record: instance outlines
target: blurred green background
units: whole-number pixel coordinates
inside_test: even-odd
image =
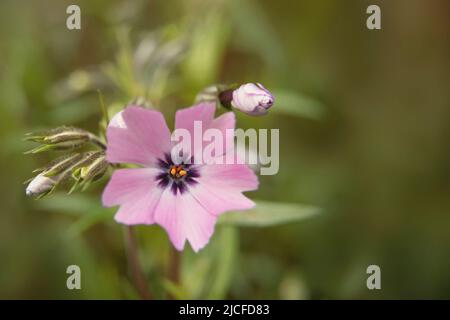
[[[255,199],[315,205],[323,208],[321,215],[295,223],[266,228],[219,229],[207,249],[196,256],[189,250],[185,253],[183,274],[189,294],[179,297],[206,298],[341,299],[450,298],[450,98],[450,2],[445,0],[349,1],[234,0],[194,1],[5,1],[0,2],[0,203],[0,298],[78,299],[83,298],[136,298],[136,293],[129,281],[121,226],[112,221],[113,212],[100,209],[100,196],[105,180],[84,193],[65,196],[62,192],[40,202],[25,197],[23,181],[32,176],[31,171],[53,158],[54,154],[22,155],[31,145],[22,141],[24,133],[40,128],[74,125],[97,132],[100,115],[96,90],[101,88],[107,104],[120,107],[135,96],[145,94],[170,117],[176,108],[190,105],[198,91],[213,83],[258,81],[274,92],[277,101],[270,114],[262,118],[238,117],[238,125],[244,127],[280,128],[280,171],[278,175],[261,177],[261,189],[248,195]],[[167,286],[160,276],[166,269],[169,243],[160,227],[138,227],[142,261],[153,288],[162,293]],[[160,50],[150,68],[131,68],[126,58],[132,51],[136,60],[154,49],[148,37],[158,38],[168,46]],[[209,295],[203,294],[205,273],[225,258],[228,267]],[[82,271],[82,291],[71,291],[66,288],[66,266],[78,264]],[[381,5],[382,31],[371,31],[366,28],[366,7],[371,4]],[[77,3],[81,8],[82,29],[69,31],[66,27],[66,6]],[[382,290],[366,289],[366,267],[372,264],[380,265],[382,274]],[[114,78],[114,70],[120,70],[120,79]],[[144,83],[145,93],[136,83]]]

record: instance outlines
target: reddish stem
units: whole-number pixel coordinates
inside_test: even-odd
[[[134,284],[142,300],[151,300],[151,295],[148,288],[144,273],[143,273],[140,262],[139,262],[137,241],[135,235],[134,230],[131,226],[127,226],[126,229],[127,256],[129,267]]]

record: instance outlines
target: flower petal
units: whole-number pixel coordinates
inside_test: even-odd
[[[108,126],[116,127],[121,128],[126,128],[126,124],[123,118],[123,114],[124,110],[121,111],[116,113],[110,121]]]
[[[196,253],[207,244],[214,230],[214,226],[217,218],[209,212],[194,199],[192,195],[187,192],[180,194],[174,195],[169,188],[163,192],[158,206],[155,211],[155,222],[159,224],[166,230],[173,245],[179,250],[183,250],[185,242],[187,239]]]
[[[163,157],[164,153],[169,152],[171,147],[170,132],[165,121],[163,116],[160,112],[139,107],[131,106],[125,109],[121,114],[122,125],[118,125],[119,121],[114,117],[113,123],[108,126],[107,135],[107,160],[112,163],[131,163],[152,166],[156,163],[157,159]]]
[[[155,210],[155,222],[162,226],[167,232],[171,241],[176,248],[181,251],[184,248],[185,236],[183,235],[181,223],[176,211],[176,196],[171,193],[170,188],[166,188],[166,189],[162,194],[158,205]]]
[[[222,135],[224,144],[221,152],[215,153],[217,154],[213,155],[217,157],[227,153],[227,151],[234,149],[234,132],[236,121],[234,112],[227,112],[216,118],[210,123],[207,129],[212,128],[220,130]]]
[[[175,129],[186,129],[190,133],[191,141],[183,142],[185,153],[190,153],[194,156],[196,163],[203,163],[203,152],[206,146],[212,143],[219,144],[217,149],[212,152],[213,157],[221,156],[229,150],[234,149],[234,139],[235,117],[233,112],[226,113],[214,119],[215,108],[215,103],[207,102],[205,103],[201,103],[191,107],[180,110],[176,112]],[[208,129],[216,129],[220,132],[222,140],[218,141],[203,141],[203,136]],[[195,132],[195,122],[197,121],[201,122],[202,132]],[[196,143],[193,141],[200,141],[200,143]],[[199,137],[194,136],[198,133]]]
[[[199,182],[208,185],[213,185],[219,188],[225,188],[232,189],[239,192],[255,190],[258,188],[258,179],[254,172],[245,164],[210,164],[200,167],[200,178],[198,178]],[[222,160],[225,163],[225,159]]]
[[[157,183],[155,178],[158,173],[158,169],[146,168],[140,168],[136,169],[121,169],[114,172],[103,193],[102,200],[104,206],[109,207],[117,205],[122,205],[114,217],[116,221],[127,225],[140,224],[150,224],[154,223],[153,217],[155,208],[158,203],[161,196],[162,190],[157,187]]]
[[[208,211],[215,215],[219,215],[226,212],[231,211],[244,210],[253,208],[256,204],[240,192],[230,188],[217,187],[213,184],[200,183],[189,188],[189,191],[198,202]]]
[[[243,191],[255,190],[258,185],[258,179],[251,169],[247,165],[233,164],[223,165],[209,165],[201,167],[201,175],[198,179],[199,183],[190,187],[189,191],[204,208],[213,214],[218,215],[228,211],[249,209],[255,206],[254,202],[249,199],[242,194]]]
[[[205,103],[200,103],[191,107],[182,109],[177,111],[175,117],[175,127],[177,130],[181,128],[186,129],[190,132],[193,138],[194,126],[194,121],[202,121],[203,126],[208,125],[214,118],[215,108],[215,103],[209,102],[203,102]]]

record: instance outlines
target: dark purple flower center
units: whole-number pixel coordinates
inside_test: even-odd
[[[198,170],[192,164],[184,162],[176,164],[172,161],[170,154],[165,154],[164,159],[158,159],[158,165],[161,170],[161,173],[157,175],[156,179],[158,182],[158,186],[165,189],[169,187],[175,196],[178,192],[181,194],[187,190],[189,185],[193,185],[199,182],[195,179],[200,176]]]

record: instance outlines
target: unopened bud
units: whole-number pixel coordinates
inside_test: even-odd
[[[104,151],[89,151],[91,152],[80,153],[64,156],[53,161],[45,167],[34,171],[40,173],[30,181],[26,189],[27,196],[37,196],[40,198],[48,194],[59,185],[68,186],[72,185],[71,193],[78,185],[83,184],[83,190],[92,182],[102,177],[106,171],[109,165],[106,159]]]
[[[61,180],[67,170],[77,164],[81,160],[82,156],[81,154],[70,154],[58,158],[49,163],[47,166],[40,169],[35,170],[32,172],[39,172],[39,174],[34,178],[30,182],[26,189],[26,194],[29,196],[43,196],[49,193]]]
[[[219,94],[219,99],[224,107],[232,107],[250,115],[263,115],[267,113],[269,108],[273,105],[274,101],[273,95],[259,83],[256,84],[252,83],[248,83],[242,85],[236,89],[231,89],[223,91]]]
[[[96,158],[93,162],[88,165],[81,168],[80,177],[81,179],[86,180],[95,180],[101,178],[106,171],[107,167],[108,169],[109,164],[106,160],[106,156],[104,152],[99,153],[96,157]]]
[[[82,190],[85,190],[90,184],[92,182],[99,179],[104,175],[108,168],[109,164],[106,160],[106,156],[104,152],[93,152],[91,153],[86,153],[85,160],[78,164],[72,174],[73,179],[76,181],[69,192],[70,193],[74,191],[77,187],[82,186]]]
[[[38,169],[33,172],[41,172],[45,174],[47,176],[54,176],[64,171],[68,168],[79,162],[81,160],[82,156],[81,154],[76,153],[74,154],[65,155],[56,159],[49,163],[46,167],[39,169]]]
[[[36,153],[52,149],[61,150],[73,149],[81,146],[90,140],[92,135],[88,132],[84,130],[77,128],[71,127],[67,127],[63,126],[58,128],[39,133],[33,133],[27,134],[26,140],[37,142],[43,144],[27,152],[28,153]]]
[[[26,195],[29,196],[36,196],[43,195],[48,193],[52,190],[56,183],[56,179],[55,181],[54,178],[48,177],[41,173],[31,180],[26,189]]]

